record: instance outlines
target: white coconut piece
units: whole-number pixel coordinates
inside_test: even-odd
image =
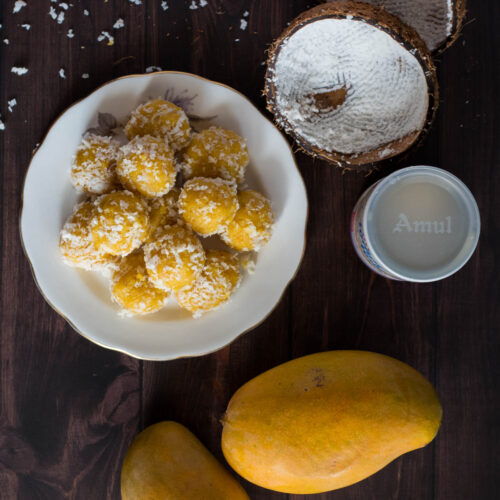
[[[388,12],[397,16],[403,21],[415,29],[424,41],[429,49],[433,51],[441,47],[446,46],[454,39],[454,35],[458,32],[461,26],[465,10],[465,0],[363,0],[370,4],[384,8]]]
[[[295,138],[299,145],[309,153],[343,164],[365,165],[398,155],[414,143],[431,119],[435,108],[437,91],[434,65],[425,45],[415,32],[395,17],[378,8],[358,2],[335,2],[314,8],[298,17],[271,48],[266,79],[266,92],[269,109],[274,113],[276,122]]]

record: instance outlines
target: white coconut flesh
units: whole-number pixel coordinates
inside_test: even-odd
[[[326,18],[305,24],[284,40],[276,53],[273,67],[270,73],[271,83],[274,87],[278,121],[286,130],[299,136],[309,144],[325,151],[353,155],[366,153],[423,130],[429,105],[428,84],[421,64],[411,52],[384,31],[361,20],[350,19]],[[388,147],[378,153],[380,159],[394,155],[393,151]]]
[[[405,23],[414,28],[427,45],[428,49],[432,51],[443,45],[452,34],[455,17],[455,4],[454,0],[363,0],[367,3],[383,8],[388,12],[399,17]]]

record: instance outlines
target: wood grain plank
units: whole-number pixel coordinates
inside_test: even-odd
[[[121,457],[138,428],[140,412],[140,364],[135,360],[97,347],[75,333],[46,303],[36,288],[20,244],[17,224],[23,179],[32,151],[52,121],[64,108],[99,84],[115,76],[115,47],[103,45],[95,40],[102,29],[109,29],[116,19],[114,9],[99,2],[87,3],[92,16],[85,17],[79,3],[65,13],[65,21],[59,25],[48,16],[48,2],[32,2],[18,14],[11,15],[12,2],[3,2],[2,7],[2,35],[11,42],[1,46],[1,110],[7,129],[0,134],[2,175],[1,339],[0,488],[2,498],[26,500],[39,499],[60,499],[119,498],[119,474]],[[10,72],[10,66],[28,66],[28,75],[17,76]],[[12,113],[7,113],[5,103],[14,96],[18,102]],[[19,23],[30,23],[31,28],[27,33]],[[74,30],[75,38],[65,36],[71,26]],[[59,69],[65,69],[65,79],[59,76]],[[87,80],[81,78],[83,72],[92,76]]]

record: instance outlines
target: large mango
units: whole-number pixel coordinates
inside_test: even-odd
[[[435,437],[441,422],[442,409],[434,388],[422,375],[408,365],[387,356],[363,351],[332,351],[305,356],[280,365],[254,378],[239,389],[232,398],[223,419],[222,450],[228,462],[241,476],[258,485],[276,491],[299,494],[318,493],[348,486],[371,475],[404,453],[425,446]]]

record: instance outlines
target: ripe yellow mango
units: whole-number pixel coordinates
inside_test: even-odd
[[[180,424],[170,421],[166,421],[148,427],[136,437],[126,454],[122,468],[121,479],[121,490],[122,500],[191,500],[195,499],[212,500],[249,500],[248,496],[239,484],[191,432]]]
[[[282,492],[298,494],[318,493],[345,487],[368,477],[404,453],[425,446],[435,437],[441,422],[442,408],[432,385],[419,373],[408,365],[387,356],[363,351],[332,351],[302,357],[280,365],[249,381],[234,394],[223,418],[222,450],[230,466],[247,480],[266,488]]]

